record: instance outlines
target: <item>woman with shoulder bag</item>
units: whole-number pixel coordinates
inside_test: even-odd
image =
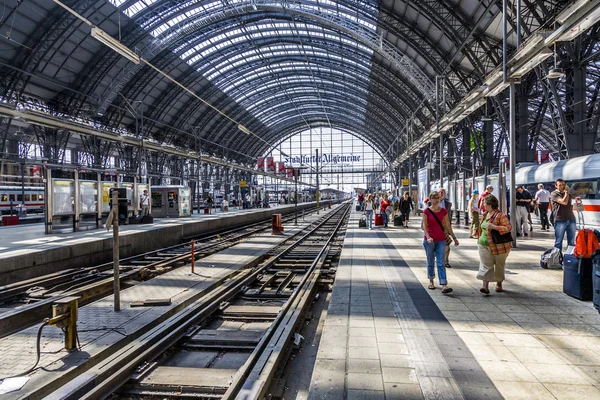
[[[367,199],[364,204],[367,222],[367,225],[368,229],[372,230],[373,222],[374,203],[373,196],[372,194],[369,194]]]
[[[435,191],[429,195],[430,206],[424,210],[422,221],[424,234],[424,240],[423,245],[425,249],[427,258],[427,271],[429,282],[428,288],[432,290],[436,288],[434,284],[435,273],[434,262],[437,266],[439,282],[442,287],[442,293],[445,294],[452,292],[451,288],[447,287],[446,268],[444,263],[445,255],[445,250],[447,243],[447,237],[446,232],[451,236],[455,245],[458,246],[459,242],[454,234],[448,218],[448,211],[440,206],[441,197],[439,192]]]
[[[490,294],[489,287],[489,282],[496,282],[496,292],[502,292],[503,288],[502,284],[505,279],[505,268],[506,260],[512,247],[512,227],[507,217],[499,208],[499,203],[497,198],[492,195],[487,195],[484,200],[485,212],[482,219],[478,243],[478,251],[480,259],[480,264],[477,279],[482,280],[483,285],[479,292],[486,296]]]

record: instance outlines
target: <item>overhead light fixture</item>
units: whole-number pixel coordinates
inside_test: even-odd
[[[565,73],[563,69],[561,68],[551,68],[546,76],[547,79],[557,79],[562,77],[565,76]]]
[[[560,78],[565,75],[563,69],[557,67],[557,56],[556,41],[554,44],[554,64],[553,68],[551,68],[546,76],[547,79],[556,79]]]
[[[250,130],[243,125],[242,124],[238,124],[238,129],[243,132],[249,135],[251,135],[251,134]]]
[[[119,41],[114,38],[104,31],[97,27],[92,26],[91,31],[91,36],[93,37],[110,48],[130,61],[136,64],[140,64],[140,57]]]
[[[500,83],[486,92],[484,92],[484,97],[491,97],[495,96],[504,91],[504,90],[510,86],[510,82],[500,82]]]
[[[567,20],[585,6],[591,2],[588,0],[579,0],[570,5],[563,10],[555,19],[559,24],[563,24]]]
[[[596,7],[592,10],[580,10],[580,11],[575,18],[580,18],[580,21],[574,22],[570,28],[556,39],[556,41],[570,41],[577,37],[596,23],[600,18],[600,5],[596,5]],[[593,3],[592,1],[587,3]],[[584,14],[580,16],[579,14]]]

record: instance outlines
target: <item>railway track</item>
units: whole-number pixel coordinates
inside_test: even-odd
[[[113,290],[113,263],[106,263],[96,266],[76,269],[71,269],[0,287],[0,304],[13,306],[16,308],[0,314],[0,338],[11,334],[41,321],[51,313],[52,305],[59,298],[71,296],[80,296],[79,304],[84,305],[110,294]],[[196,261],[232,246],[249,237],[271,228],[270,220],[242,227],[195,237],[188,242],[120,260],[120,280],[122,290],[189,263],[191,259],[191,240],[196,244],[194,249]],[[283,222],[291,221],[294,216],[287,216]]]
[[[260,266],[240,272],[170,319],[157,327],[141,341],[121,352],[118,359],[94,368],[87,373],[94,376],[94,387],[87,386],[60,393],[62,398],[94,399],[111,398],[138,399],[168,398],[221,399],[258,399],[264,397],[274,373],[285,361],[292,344],[299,341],[297,334],[305,312],[312,303],[319,279],[329,280],[335,269],[335,260],[341,250],[350,204],[345,204],[305,230],[300,236]]]

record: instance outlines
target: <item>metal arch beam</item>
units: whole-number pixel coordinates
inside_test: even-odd
[[[360,42],[382,56],[401,72],[409,77],[412,83],[428,98],[433,97],[434,89],[432,81],[416,66],[410,58],[402,54],[391,44],[374,32],[367,29],[360,24],[349,19],[323,12],[308,5],[308,2],[299,2],[286,1],[285,6],[271,0],[254,0],[245,2],[239,2],[223,10],[219,14],[225,16],[229,14],[237,15],[241,12],[264,11],[274,11],[301,16],[319,22],[324,25],[344,33]],[[178,37],[184,37],[188,35],[190,30],[196,30],[188,24],[182,24],[178,27],[173,27],[173,31],[180,30],[174,35]],[[223,17],[207,17],[211,23]],[[193,25],[206,26],[205,21],[201,20]],[[177,39],[169,38],[169,43]]]

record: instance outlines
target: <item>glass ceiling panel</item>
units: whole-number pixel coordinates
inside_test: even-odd
[[[339,55],[311,45],[305,38],[336,43],[331,45],[338,52],[350,47],[353,52],[360,52],[370,59],[372,50],[358,42],[323,26],[295,21],[264,21],[240,26],[230,26],[227,31],[220,32],[189,48],[187,44],[180,45],[176,50],[184,61],[194,67],[236,102],[241,102],[261,91],[279,89],[288,100],[290,109],[298,110],[304,115],[303,107],[297,107],[293,101],[305,101],[307,93],[326,96],[327,91],[323,92],[323,86],[334,87],[334,83],[322,79],[315,72],[322,71],[332,76],[332,69],[305,63],[318,58],[343,65],[351,65],[353,70],[365,71],[361,76],[353,72],[352,82],[362,79],[366,82],[353,89],[363,91],[364,99],[360,103],[366,103],[367,92],[358,87],[368,87],[370,61],[365,62],[359,58]],[[224,18],[232,11],[243,14],[239,5],[250,5],[247,0],[217,1],[202,3],[196,0],[178,3],[155,17],[144,20],[142,26],[153,31],[149,33],[165,42],[192,25],[209,24]],[[368,14],[360,14],[349,7],[331,0],[308,1],[293,5],[303,12],[317,14],[322,17],[328,15],[358,23],[365,28],[374,32],[377,27],[364,18],[377,19],[377,8],[361,4]],[[140,0],[122,11],[132,19],[146,12],[157,0]],[[260,120],[262,106],[268,98],[248,105],[248,110]],[[249,68],[233,80],[228,77],[232,71],[250,63],[257,64],[257,69]],[[336,89],[342,91],[348,83],[343,72],[337,72]],[[249,50],[231,55],[231,50],[243,43],[254,45]],[[283,38],[281,44],[260,46],[260,42],[275,38]],[[282,6],[278,1],[257,0],[254,6],[269,5]],[[126,0],[108,0],[119,8]],[[305,71],[295,77],[290,77],[289,72]],[[307,61],[303,62],[291,61],[290,57]],[[265,81],[260,87],[254,88],[259,81]],[[224,54],[220,57],[215,57],[220,50]],[[278,78],[284,71],[287,77]],[[253,89],[248,90],[247,85],[253,85]]]

